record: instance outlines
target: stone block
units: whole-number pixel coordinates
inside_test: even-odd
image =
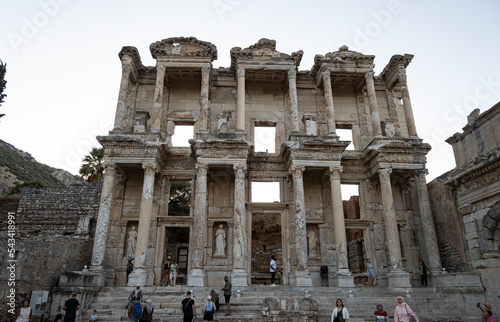
[[[465,231],[467,233],[471,233],[476,231],[477,230],[475,221],[473,222],[469,222],[464,225]]]

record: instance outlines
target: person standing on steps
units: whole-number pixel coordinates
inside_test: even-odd
[[[206,321],[213,321],[213,319],[216,308],[212,298],[210,294],[207,298],[207,303],[206,301],[203,311],[204,309],[204,313],[203,320]]]
[[[138,298],[136,299],[140,302],[143,297],[142,289],[141,291],[140,289],[140,285],[137,285],[136,288],[131,293],[129,297],[129,300],[132,300],[133,297]]]
[[[272,255],[270,263],[271,281],[271,286],[276,286],[275,283],[275,276],[277,267],[275,257],[276,256]]]
[[[195,319],[197,315],[196,314],[195,302],[191,297],[191,293],[192,292],[188,291],[184,300],[182,300],[181,304],[181,308],[183,312],[183,322],[191,322]]]
[[[138,322],[142,315],[142,308],[138,298],[134,296],[131,298],[131,302],[128,305],[128,316],[130,320],[130,322]]]
[[[419,272],[421,280],[422,287],[427,287],[428,286],[427,277],[427,268],[425,264],[421,258],[419,261],[418,269],[419,267]],[[424,285],[425,283],[425,286]]]
[[[66,301],[62,309],[66,311],[64,318],[64,322],[75,322],[76,318],[76,311],[81,308],[80,307],[80,303],[76,298],[76,294],[72,294],[72,297]]]
[[[320,268],[321,286],[324,287],[324,286],[329,287],[328,272],[328,266],[324,265],[320,267]]]
[[[395,309],[394,316],[394,322],[410,322],[410,316],[412,316],[415,318],[416,322],[419,322],[419,320],[415,313],[412,310],[410,306],[406,304],[401,296],[397,296],[397,302],[398,304]]]
[[[368,258],[367,261],[366,266],[366,270],[369,283],[369,286],[373,287],[374,285],[375,274],[374,271],[374,267],[372,263],[370,258]]]
[[[228,276],[224,276],[224,278],[225,284],[223,288],[220,289],[224,291],[225,302],[227,307],[227,311],[225,315],[226,316],[230,316],[230,305],[231,289],[232,287],[231,282],[229,282]]]
[[[377,304],[376,308],[378,309],[374,312],[374,322],[389,322],[389,317],[387,312],[383,310],[383,308],[382,304]]]
[[[494,313],[493,315],[492,309],[492,305],[488,302],[484,302],[483,304],[485,309],[482,308],[480,303],[477,303],[477,307],[482,311],[482,322],[494,322],[495,320]]]
[[[178,263],[177,265],[175,258],[172,262],[172,263],[170,266],[170,282],[171,286],[175,287],[176,285],[176,281],[178,269]]]
[[[29,308],[29,304],[28,300],[23,300],[22,304],[22,308],[19,309],[16,316],[17,317],[16,322],[18,321],[21,322],[27,322],[31,321],[32,315],[32,310],[30,306]]]
[[[344,307],[343,302],[340,298],[336,300],[336,306],[333,311],[331,317],[331,322],[347,322],[349,318],[349,314],[348,310]]]
[[[169,282],[170,276],[171,257],[169,255],[166,261],[165,260],[163,272],[164,276],[163,279],[160,284],[162,286],[168,286]]]

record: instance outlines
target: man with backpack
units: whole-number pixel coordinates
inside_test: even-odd
[[[182,300],[181,307],[181,308],[183,312],[183,321],[186,322],[192,322],[195,317],[196,319],[196,313],[195,302],[191,297],[191,292],[189,291],[188,290],[186,298]]]
[[[135,297],[132,297],[131,301],[128,306],[128,315],[130,319],[130,322],[138,322],[142,315],[142,310],[141,305],[138,299],[134,296]]]

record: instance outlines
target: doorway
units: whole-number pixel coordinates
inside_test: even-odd
[[[188,254],[189,246],[189,227],[166,227],[164,251],[164,261],[170,256],[172,260],[176,259],[176,261],[179,266],[178,271],[177,280],[176,284],[185,285],[187,281]]]
[[[270,283],[270,274],[269,265],[273,254],[276,258],[277,264],[276,283],[278,284],[282,276],[282,250],[281,213],[254,213],[252,216],[252,233],[251,256],[251,284],[263,284],[265,285]]]

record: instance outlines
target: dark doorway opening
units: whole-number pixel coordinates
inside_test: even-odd
[[[187,276],[189,241],[189,227],[166,227],[164,261],[170,256],[173,261],[175,259],[179,266],[176,284],[185,285],[187,282]]]
[[[276,284],[279,284],[282,276],[282,246],[281,223],[281,213],[261,213],[261,214],[252,214],[252,229],[251,280],[251,284],[270,284],[270,280],[271,276],[269,268],[272,254],[276,257],[277,266],[276,279]]]

